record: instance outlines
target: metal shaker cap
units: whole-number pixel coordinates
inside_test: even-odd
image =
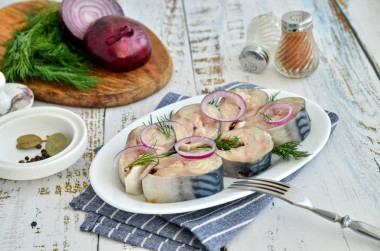
[[[311,28],[312,28],[312,17],[310,13],[303,11],[293,11],[285,13],[282,17],[282,28],[288,31],[295,32],[300,32],[305,31]]]
[[[257,46],[246,46],[242,51],[239,57],[240,63],[244,71],[250,72],[253,73],[259,73],[263,72],[266,68],[268,64],[269,59],[267,54],[261,47]]]

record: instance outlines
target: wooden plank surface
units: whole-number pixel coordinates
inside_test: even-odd
[[[317,102],[324,108],[339,114],[341,121],[323,151],[290,183],[303,189],[315,206],[336,212],[380,227],[380,147],[378,109],[380,105],[380,81],[345,17],[334,1],[289,0],[279,1],[225,0],[215,1],[149,1],[119,0],[126,15],[139,20],[152,30],[168,49],[173,60],[173,75],[168,85],[147,99],[125,106],[103,109],[92,109],[65,107],[77,113],[85,120],[89,133],[89,146],[81,160],[63,172],[38,181],[16,181],[0,180],[0,219],[3,223],[0,228],[1,250],[145,250],[95,235],[80,232],[79,227],[86,213],[71,210],[67,204],[89,184],[88,171],[93,155],[94,148],[105,143],[131,122],[153,110],[166,93],[173,92],[192,96],[212,90],[232,81],[250,82],[269,88],[283,89],[303,95]],[[238,56],[245,42],[245,30],[249,21],[256,15],[271,12],[279,16],[287,11],[301,9],[312,12],[314,20],[314,36],[320,52],[320,66],[310,77],[296,80],[283,77],[277,73],[272,63],[263,74],[256,75],[242,71],[238,61]],[[348,229],[342,230],[339,226],[306,211],[274,199],[272,203],[227,246],[228,250],[380,250],[380,243],[359,235]],[[362,1],[349,1],[349,16],[372,20],[377,5],[373,5],[375,10],[366,11],[359,7]],[[380,35],[375,33],[369,38],[360,35],[365,42],[369,39],[379,41]],[[7,5],[13,0],[0,1],[0,7]],[[39,106],[48,104],[41,102],[35,102]],[[376,58],[376,47],[371,53]],[[374,26],[369,24],[363,31]]]
[[[373,67],[377,73],[380,77],[380,55],[379,40],[380,28],[378,24],[380,23],[380,17],[379,13],[380,7],[380,1],[374,0],[358,1],[336,0],[335,1],[343,13],[348,23],[356,35],[358,40],[363,48]]]
[[[96,86],[85,91],[81,91],[69,84],[54,82],[47,83],[39,79],[30,80],[21,83],[25,84],[32,89],[36,100],[57,104],[76,107],[101,108],[119,106],[129,104],[145,98],[155,93],[163,88],[169,81],[171,77],[173,69],[172,61],[169,53],[157,36],[148,28],[144,27],[148,34],[151,41],[152,51],[148,62],[142,66],[134,70],[126,72],[113,72],[105,69],[95,64],[90,70],[94,73],[90,75],[101,81]],[[36,4],[32,1],[28,1],[13,4],[0,9],[0,20],[4,20],[0,25],[2,32],[0,36],[0,44],[2,45],[12,37],[14,30],[20,28],[22,22],[25,18],[25,11],[30,11],[36,8]],[[0,58],[5,52],[5,47],[0,45]]]

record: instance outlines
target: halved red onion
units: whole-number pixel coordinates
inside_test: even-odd
[[[140,136],[140,140],[143,145],[149,148],[155,149],[158,150],[163,150],[165,149],[159,146],[150,144],[145,138],[145,136],[148,130],[152,129],[157,127],[157,123],[153,123],[155,124],[152,124],[143,129]],[[167,126],[171,126],[177,130],[183,130],[185,134],[185,135],[189,135],[189,134],[183,124],[173,121],[167,121],[163,122],[160,122]],[[173,144],[174,146],[174,143]]]
[[[206,137],[198,136],[194,136],[190,137],[187,137],[180,140],[175,143],[174,147],[178,154],[184,158],[191,159],[200,159],[207,158],[213,155],[216,149],[216,143],[211,139]],[[196,141],[206,144],[210,146],[210,150],[201,154],[199,153],[192,153],[191,151],[187,152],[180,150],[181,145],[189,143]]]
[[[138,151],[139,155],[141,155],[145,153],[145,152],[149,150],[150,151],[154,151],[155,155],[156,154],[155,150],[151,148],[144,146],[140,145],[138,146],[137,146],[126,148],[118,153],[115,157],[113,161],[113,166],[118,169],[119,168],[119,164],[121,157],[125,154],[126,154],[133,152]],[[159,160],[158,158],[155,165],[154,163],[154,167],[155,166],[158,164]]]
[[[201,103],[201,109],[204,114],[211,119],[221,122],[232,122],[236,121],[244,115],[246,111],[246,104],[244,100],[239,94],[227,91],[221,90],[219,90],[211,93],[205,96]],[[210,101],[220,98],[220,97],[229,98],[233,99],[239,107],[240,111],[236,118],[230,119],[217,118],[212,116],[207,113],[206,108]]]
[[[264,113],[264,120],[269,124],[274,125],[278,125],[276,126],[282,125],[289,121],[292,117],[293,113],[293,108],[290,104],[282,103],[277,103],[273,105],[272,105],[265,110]],[[277,115],[281,115],[281,118],[278,120],[273,120],[273,117]],[[282,114],[284,110],[287,110],[287,114],[285,111],[286,114],[282,116]],[[269,117],[272,119],[267,119],[265,115],[271,116]]]
[[[104,16],[113,15],[117,15],[124,16],[124,13],[121,7],[116,0],[63,0],[59,11],[61,20],[65,27],[71,34],[75,39],[83,40],[86,32],[90,24],[94,22],[98,19]]]

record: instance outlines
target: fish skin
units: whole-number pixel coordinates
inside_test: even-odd
[[[241,177],[251,177],[260,173],[267,169],[271,164],[272,151],[270,151],[270,152],[266,154],[258,160],[251,162],[232,161],[225,159],[223,159],[223,164],[224,168],[223,175],[226,177],[230,177],[234,178]]]
[[[143,190],[146,201],[154,203],[168,203],[184,201],[210,196],[223,190],[224,185],[223,182],[223,164],[220,167],[206,174],[197,176],[185,176],[169,178],[157,176],[150,174],[142,181]]]

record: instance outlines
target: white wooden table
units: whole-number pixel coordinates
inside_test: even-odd
[[[376,0],[319,0],[295,0],[269,1],[250,0],[190,1],[160,0],[153,1],[119,1],[127,15],[147,25],[163,42],[170,51],[174,65],[174,72],[171,81],[163,90],[144,100],[127,106],[105,109],[88,109],[65,107],[81,116],[87,125],[89,135],[88,148],[82,158],[73,165],[62,172],[43,179],[28,181],[0,180],[0,250],[144,250],[97,235],[80,232],[79,227],[85,218],[85,213],[72,210],[68,204],[73,198],[83,192],[90,183],[88,175],[91,161],[94,157],[93,149],[105,143],[136,118],[151,112],[166,93],[171,92],[192,96],[212,90],[233,81],[242,81],[254,83],[263,87],[281,89],[302,95],[317,102],[324,108],[339,114],[340,122],[333,135],[324,148],[291,183],[303,189],[316,206],[361,220],[380,227],[380,54],[380,2]],[[312,13],[314,20],[314,36],[320,52],[320,66],[309,78],[297,80],[284,78],[270,65],[264,73],[259,75],[243,72],[238,61],[238,56],[245,42],[245,32],[248,22],[256,15],[271,12],[279,16],[290,10],[305,10]],[[307,211],[292,206],[275,198],[272,203],[225,248],[232,250],[380,250],[380,242],[372,240],[323,219]],[[17,1],[1,0],[0,8]],[[50,105],[42,102],[35,102],[35,106]]]

